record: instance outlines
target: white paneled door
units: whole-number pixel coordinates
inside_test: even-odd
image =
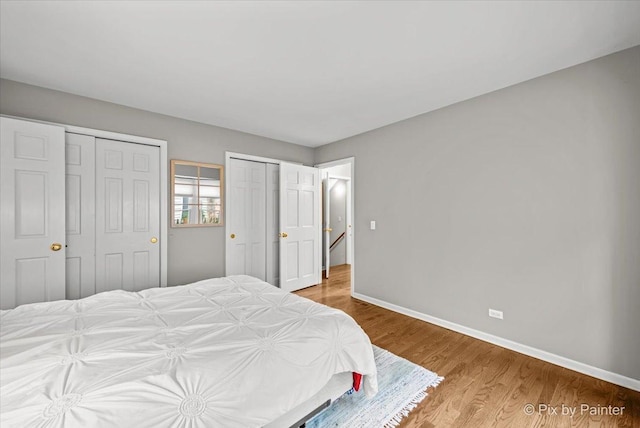
[[[262,280],[266,280],[266,165],[262,163],[231,158],[227,166],[228,181],[230,188],[226,195],[226,201],[228,208],[226,246],[226,275],[233,275],[244,274],[253,276]]]
[[[0,124],[1,133],[0,144],[0,308],[7,309],[27,303],[65,299],[65,130],[61,127],[29,122],[1,117]]]
[[[160,271],[159,148],[154,146],[128,143],[110,140],[96,139],[96,292],[118,289],[133,291],[160,286]]]
[[[321,282],[321,194],[319,170],[315,168],[282,162],[280,166],[280,285],[283,290],[292,291],[307,287]]]
[[[66,245],[66,299],[73,299],[83,298],[96,293],[95,278],[95,145],[95,137],[86,135],[66,133]]]
[[[266,164],[266,234],[267,238],[266,259],[266,282],[279,287],[279,227],[279,193],[280,189],[279,182],[279,165],[273,164]]]

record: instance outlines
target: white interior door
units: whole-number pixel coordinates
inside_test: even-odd
[[[67,133],[66,138],[66,246],[66,299],[73,299],[83,298],[96,293],[95,278],[95,178],[95,137],[86,135]]]
[[[255,162],[237,159],[230,159],[227,168],[229,190],[226,195],[226,201],[228,208],[226,246],[226,275],[235,275],[244,274],[253,276],[262,280],[266,280],[266,171],[266,164],[259,162]]]
[[[2,117],[0,121],[1,136],[0,143],[0,308],[9,309],[22,304],[65,299],[65,130],[61,127],[41,124]]]
[[[159,152],[159,147],[110,140],[96,139],[96,292],[118,289],[133,291],[160,286],[160,253]]]
[[[325,278],[329,279],[330,267],[330,237],[331,233],[330,220],[330,181],[327,173],[322,182],[323,188],[323,206],[324,210],[323,217],[324,222],[323,231],[324,264],[325,274]]]
[[[279,212],[279,203],[280,199],[279,194],[280,189],[279,184],[279,165],[273,164],[266,164],[266,224],[267,228],[266,233],[267,238],[266,259],[266,282],[279,287],[279,243],[279,223],[280,219]]]
[[[281,232],[280,247],[280,285],[283,290],[292,291],[320,283],[321,277],[321,196],[319,170],[315,168],[282,162],[280,166],[280,228]]]

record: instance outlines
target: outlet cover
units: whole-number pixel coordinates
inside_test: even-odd
[[[502,321],[503,317],[503,312],[498,310],[490,309],[489,310],[489,316],[493,318],[501,319]]]

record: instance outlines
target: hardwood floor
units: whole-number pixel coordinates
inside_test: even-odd
[[[441,375],[446,379],[406,418],[402,422],[401,427],[618,427],[640,427],[640,393],[603,381],[418,320],[417,320],[350,297],[350,270],[348,264],[331,269],[330,280],[297,292],[300,296],[343,310],[354,318],[369,335],[373,343]],[[610,414],[616,407],[624,407],[620,416],[602,414],[606,409]],[[583,404],[594,408],[601,415],[589,415],[590,408],[580,412]],[[534,406],[533,415],[527,415],[524,408],[528,403]],[[576,408],[574,416],[562,415],[562,404],[566,411]],[[545,411],[540,405],[551,406]],[[559,413],[554,416],[552,408]]]

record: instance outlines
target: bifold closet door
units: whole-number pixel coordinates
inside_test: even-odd
[[[95,251],[96,247],[95,236],[95,208],[96,202],[95,169],[96,165],[95,156],[95,137],[86,135],[66,133],[66,246],[66,299],[76,299],[86,297],[96,293],[95,274]]]
[[[279,261],[279,244],[280,246],[279,227],[280,220],[279,211],[279,190],[279,165],[273,164],[266,164],[266,224],[267,228],[266,233],[267,238],[266,259],[266,282],[278,287],[280,279],[279,270],[280,270]]]
[[[159,147],[108,140],[96,139],[96,292],[120,289],[135,291],[160,286],[160,254],[159,153]]]
[[[264,163],[234,159],[230,159],[227,169],[228,179],[230,190],[226,195],[226,202],[228,206],[226,248],[226,275],[233,275],[244,274],[253,276],[262,280],[266,280],[266,185],[266,167]]]
[[[0,123],[0,309],[10,309],[22,304],[65,299],[65,137],[63,127],[47,125],[2,117]]]

